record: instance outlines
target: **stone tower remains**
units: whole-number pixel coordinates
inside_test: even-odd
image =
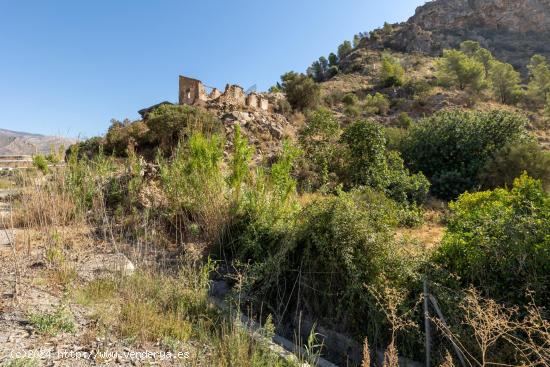
[[[185,104],[190,105],[199,104],[202,102],[206,102],[208,99],[204,86],[201,81],[196,79],[190,78],[183,76],[179,76],[179,104]]]

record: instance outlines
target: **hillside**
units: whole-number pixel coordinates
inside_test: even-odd
[[[230,83],[223,92],[194,77],[179,75],[179,103],[162,102],[140,110],[140,119],[113,120],[105,134],[69,146],[64,164],[47,164],[51,157],[33,156],[30,169],[4,171],[0,177],[0,357],[1,367],[70,366],[144,366],[287,367],[550,366],[550,47],[544,41],[550,34],[550,0],[436,0],[421,6],[407,22],[359,34],[316,61],[304,72],[288,71],[267,92],[249,91]],[[65,139],[0,130],[0,154],[48,152],[51,145],[70,143]]]
[[[67,147],[75,142],[75,140],[65,138],[20,132],[12,131],[4,129],[0,129],[0,155],[30,155],[40,153],[45,154],[49,153],[52,146],[56,149],[61,146]]]

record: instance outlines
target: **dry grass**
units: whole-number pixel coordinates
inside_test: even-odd
[[[490,299],[483,298],[476,289],[469,289],[460,305],[464,320],[462,333],[454,332],[437,318],[432,320],[442,332],[458,346],[469,365],[482,367],[494,365],[521,366],[550,366],[550,322],[543,318],[541,309],[534,304],[529,305],[522,313],[518,308],[506,307]],[[501,359],[512,356],[516,363],[512,364]]]
[[[444,235],[446,227],[439,224],[426,223],[417,228],[400,228],[396,229],[395,236],[396,241],[410,245],[406,247],[414,253],[429,251],[436,249]]]
[[[12,180],[8,178],[0,177],[0,190],[10,189],[14,187],[15,186],[13,180]]]
[[[36,179],[29,177],[23,179],[21,188],[22,192],[20,200],[15,201],[13,208],[13,214],[14,226],[20,228],[38,228],[45,229],[54,226],[65,226],[74,224],[77,222],[83,222],[83,217],[79,215],[76,204],[68,191],[64,189],[63,175],[54,175],[40,179]]]
[[[371,363],[370,352],[368,341],[368,340],[369,339],[365,338],[363,346],[363,357],[361,367],[370,367]]]

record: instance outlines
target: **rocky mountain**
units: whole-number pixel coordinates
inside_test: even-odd
[[[0,129],[0,155],[30,155],[38,153],[49,153],[52,146],[57,148],[62,145],[66,147],[75,142],[74,139],[70,139],[58,137],[12,131],[4,129]]]
[[[365,39],[363,43],[372,47],[385,47],[404,52],[421,52],[437,56],[446,48],[456,48],[463,40],[475,40],[493,52],[496,57],[512,64],[516,67],[524,70],[531,56],[537,53],[550,57],[550,0],[433,0],[418,8],[415,14],[406,22],[375,31],[370,39]]]

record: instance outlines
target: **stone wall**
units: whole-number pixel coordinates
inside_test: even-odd
[[[256,108],[258,105],[258,95],[255,93],[250,93],[247,97],[246,101],[246,105],[249,107]]]
[[[219,98],[219,102],[224,102],[232,105],[239,106],[246,106],[246,96],[243,88],[237,85],[233,85],[227,84],[224,92]]]
[[[264,96],[259,96],[258,107],[263,110],[266,111],[269,109],[269,99]]]
[[[221,96],[221,92],[216,88],[213,88],[210,94],[209,95],[209,99],[216,99],[220,97]]]

